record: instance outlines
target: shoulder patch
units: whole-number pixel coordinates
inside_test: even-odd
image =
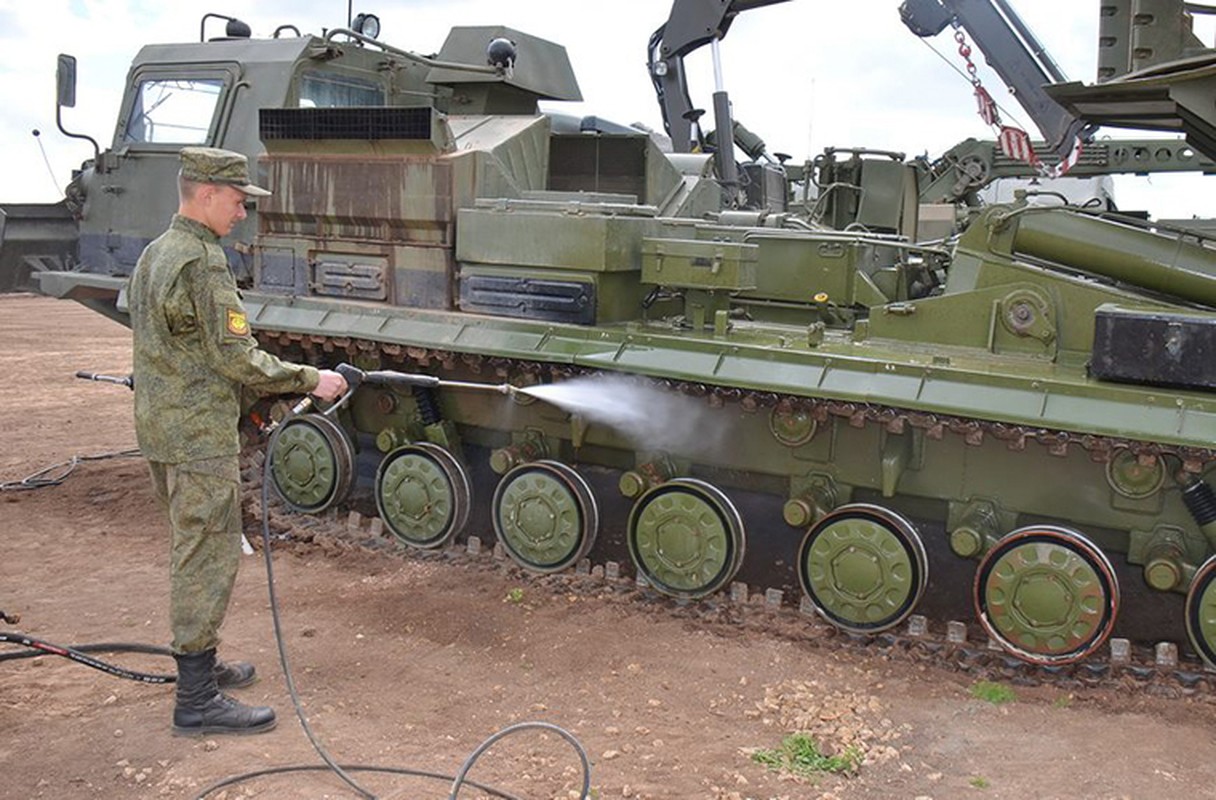
[[[246,314],[243,310],[236,308],[226,308],[226,329],[229,334],[242,337],[249,335],[249,327]]]

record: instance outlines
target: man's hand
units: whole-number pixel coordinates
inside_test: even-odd
[[[311,394],[325,401],[333,401],[342,395],[347,389],[347,381],[338,373],[331,370],[319,370],[319,380],[317,386],[312,390]]]

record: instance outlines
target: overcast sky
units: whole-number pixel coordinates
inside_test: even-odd
[[[925,44],[899,22],[898,0],[794,0],[740,14],[721,46],[723,75],[736,117],[764,139],[771,152],[791,153],[797,162],[830,146],[865,147],[936,156],[965,137],[991,138],[991,132],[977,116],[969,84],[950,67],[963,65],[948,31]],[[0,202],[50,202],[58,199],[72,169],[92,154],[89,143],[67,138],[56,130],[54,99],[56,54],[66,52],[78,58],[77,107],[63,110],[65,128],[93,136],[104,146],[111,140],[123,83],[131,60],[144,42],[198,41],[202,13],[174,3],[130,0],[0,0]],[[582,104],[548,104],[549,108],[662,127],[645,64],[646,41],[671,10],[668,0],[612,0],[602,3],[559,0],[400,0],[376,7],[358,2],[352,11],[376,13],[382,21],[382,40],[400,48],[428,54],[439,50],[450,26],[504,24],[565,45],[585,97]],[[1011,0],[1070,79],[1093,82],[1096,61],[1097,0]],[[345,2],[263,0],[228,6],[208,4],[206,10],[242,17],[260,37],[289,22],[306,33],[345,25],[349,6]],[[1159,216],[1216,216],[1216,198],[1201,178],[1182,181],[1161,176],[1149,180],[1158,191],[1148,194],[1120,181],[1118,199],[1124,208],[1143,204]],[[691,92],[696,105],[710,109],[713,84],[708,46],[689,58]],[[981,78],[1001,103],[1006,117],[1038,135],[1028,117],[1001,89],[998,76],[977,57]],[[39,129],[50,167],[45,162],[33,129]],[[212,20],[207,35],[220,35],[222,25]]]

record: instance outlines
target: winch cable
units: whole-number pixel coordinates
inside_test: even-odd
[[[307,397],[293,408],[284,422],[274,427],[266,447],[262,470],[261,505],[261,537],[273,631],[287,690],[297,717],[310,743],[325,765],[356,792],[369,800],[379,800],[376,795],[358,783],[349,772],[380,772],[451,781],[448,800],[455,800],[465,784],[507,800],[519,800],[514,795],[467,780],[466,776],[483,753],[502,738],[526,730],[540,729],[556,733],[573,747],[579,757],[583,772],[583,784],[578,800],[586,800],[590,795],[590,763],[584,748],[573,734],[554,724],[542,722],[524,722],[509,726],[489,737],[467,758],[457,775],[451,776],[409,768],[398,768],[367,765],[340,765],[330,755],[315,735],[305,716],[290,667],[286,649],[275,586],[269,515],[272,457],[278,437],[289,419],[309,408],[311,401]],[[321,765],[291,765],[245,773],[225,779],[202,790],[194,800],[206,800],[207,796],[223,788],[267,775],[304,771],[320,771]],[[353,389],[331,406],[326,413],[333,412],[353,394]]]

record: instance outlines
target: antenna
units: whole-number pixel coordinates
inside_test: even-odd
[[[42,132],[36,128],[32,130],[32,134],[36,139],[44,161],[50,175],[52,182],[55,186],[57,193],[62,196],[64,193],[57,181],[52,167],[40,137]]]

